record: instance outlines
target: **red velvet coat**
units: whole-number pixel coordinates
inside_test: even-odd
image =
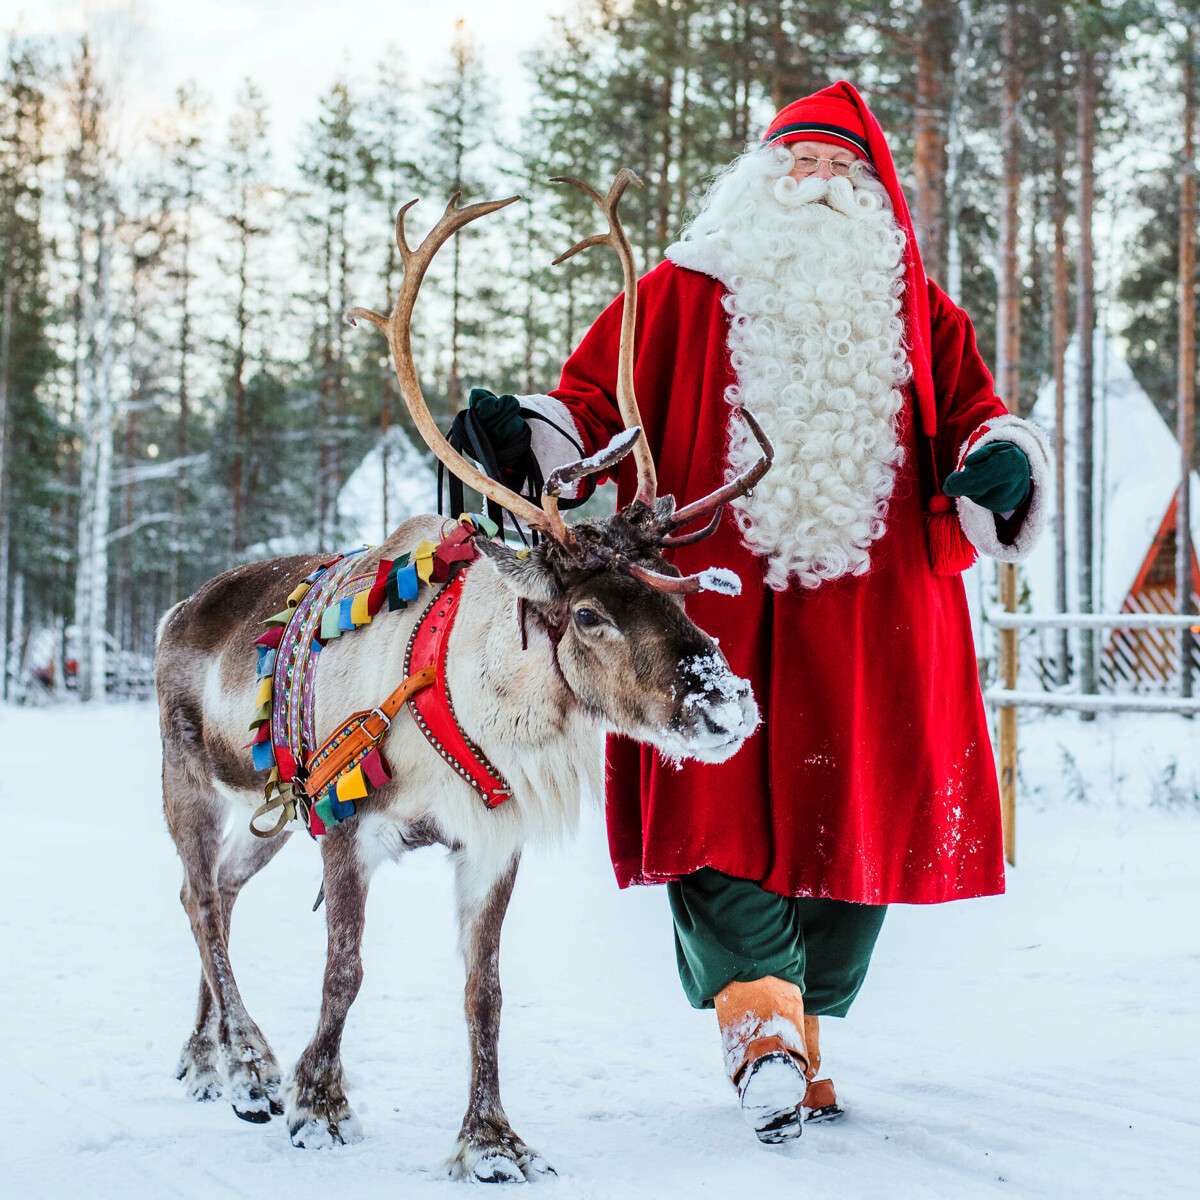
[[[937,902],[1002,892],[1004,881],[998,787],[961,576],[934,576],[926,551],[922,497],[932,486],[916,446],[911,393],[900,421],[907,457],[897,477],[884,535],[873,544],[870,571],[807,590],[772,591],[762,581],[762,563],[744,547],[728,513],[713,537],[675,552],[673,561],[685,573],[711,565],[734,569],[743,581],[737,598],[703,592],[687,598],[687,611],[720,645],[734,671],[750,680],[764,719],[758,730],[727,763],[667,765],[653,751],[616,736],[608,742],[607,814],[611,855],[619,885],[662,882],[708,866],[784,895],[829,897],[858,902]],[[722,396],[731,380],[721,282],[666,261],[640,280],[635,385],[645,430],[658,468],[659,491],[686,503],[722,483],[729,410]],[[963,443],[984,421],[1004,413],[966,315],[930,283],[932,363],[939,418],[937,449],[941,476],[954,469]],[[621,427],[614,400],[621,297],[594,324],[565,366],[555,397],[568,406],[590,454]],[[621,504],[633,495],[633,460],[625,460],[618,483]]]

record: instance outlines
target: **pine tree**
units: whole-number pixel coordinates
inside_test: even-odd
[[[261,473],[260,457],[269,447],[269,430],[253,407],[247,381],[255,366],[265,366],[269,350],[259,329],[266,315],[262,298],[270,288],[262,259],[265,254],[275,209],[266,102],[259,87],[249,78],[243,82],[229,126],[221,166],[221,218],[230,236],[231,250],[221,265],[232,282],[232,327],[223,342],[226,381],[224,410],[221,423],[224,433],[214,447],[214,468],[226,482],[229,523],[229,551],[236,559],[248,538],[257,535],[255,495],[249,481]]]
[[[78,440],[78,491],[74,596],[79,696],[86,701],[103,698],[107,687],[106,652],[110,514],[114,425],[117,417],[113,375],[116,340],[112,266],[118,213],[114,181],[115,166],[110,133],[111,101],[97,71],[89,43],[84,39],[73,62],[68,97],[71,142],[68,151],[68,199],[74,246],[72,397],[71,413]]]
[[[361,124],[360,147],[363,189],[366,197],[367,229],[383,253],[374,255],[373,288],[384,301],[383,311],[389,311],[397,293],[402,272],[398,248],[391,232],[400,207],[426,190],[411,144],[412,108],[406,69],[400,47],[390,46],[376,66],[374,87],[365,103]],[[364,345],[363,352],[374,359],[377,401],[377,422],[382,458],[381,485],[381,539],[390,532],[398,515],[390,511],[391,479],[395,444],[389,432],[396,422],[412,439],[416,431],[399,397],[392,364],[387,350],[372,349]]]
[[[41,81],[45,66],[31,46],[12,44],[0,78],[0,481],[0,697],[9,698],[23,659],[28,624],[23,618],[22,597],[28,594],[45,601],[40,610],[47,615],[53,604],[61,613],[62,597],[56,594],[54,566],[47,567],[46,548],[57,543],[53,492],[55,431],[52,414],[40,391],[55,362],[48,329],[48,263],[51,247],[44,223],[43,173],[47,156],[46,141],[47,97]]]
[[[512,222],[499,215],[490,222],[481,222],[454,236],[431,272],[448,293],[448,313],[445,332],[446,362],[444,385],[430,396],[431,412],[444,423],[465,401],[465,386],[504,377],[506,365],[495,362],[495,347],[502,343],[508,316],[508,279],[499,274],[498,266],[503,260],[495,248],[512,240]],[[464,21],[457,23],[447,66],[430,90],[428,108],[430,122],[422,171],[431,202],[425,220],[435,220],[449,196],[461,192],[466,202],[484,198],[492,182],[482,169],[483,148],[495,142],[495,129],[489,102],[494,92]],[[422,306],[429,305],[429,297],[422,293]]]
[[[205,523],[196,519],[199,491],[193,480],[193,452],[202,453],[208,448],[203,426],[212,413],[203,411],[202,399],[197,393],[197,333],[203,208],[206,202],[211,164],[205,116],[209,102],[193,82],[176,89],[175,104],[157,138],[162,163],[160,181],[163,205],[168,217],[163,257],[166,308],[173,328],[173,383],[171,389],[176,418],[171,447],[178,467],[174,475],[172,506],[174,516],[168,589],[179,600],[204,578],[193,566],[200,552]]]
[[[358,190],[361,166],[357,106],[348,81],[338,78],[321,98],[317,117],[306,132],[299,170],[307,186],[301,198],[300,238],[308,275],[302,297],[308,309],[307,345],[309,369],[303,385],[300,428],[316,441],[315,459],[306,465],[315,500],[312,522],[320,546],[329,547],[337,540],[336,499],[345,477],[347,441],[353,434],[351,391],[355,383],[343,315],[354,302],[350,277],[358,253],[351,234],[351,208]]]

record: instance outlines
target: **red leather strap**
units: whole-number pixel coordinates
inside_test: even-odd
[[[435,685],[422,689],[408,700],[408,707],[423,734],[448,765],[476,790],[489,808],[494,808],[509,798],[511,790],[507,782],[476,745],[467,738],[456,718],[446,678],[446,658],[448,643],[460,602],[467,568],[463,567],[429,604],[413,632],[406,657],[405,672],[408,677],[431,665],[435,668]]]

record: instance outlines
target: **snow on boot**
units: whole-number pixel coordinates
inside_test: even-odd
[[[726,1069],[740,1099],[743,1115],[762,1143],[774,1144],[800,1136],[803,1127],[801,1108],[807,1085],[805,1073],[808,1066],[803,1035],[803,1001],[797,986],[771,976],[748,983],[732,982],[714,997],[722,1038]]]
[[[802,1134],[802,1118],[800,1103],[804,1093],[805,1082],[801,1071],[791,1054],[784,1050],[765,1053],[750,1063],[742,1073],[738,1086],[742,1114],[761,1142],[771,1144],[790,1140]]]

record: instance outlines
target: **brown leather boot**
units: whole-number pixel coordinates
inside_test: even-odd
[[[808,1085],[802,1103],[805,1123],[817,1123],[837,1120],[845,1115],[845,1111],[838,1103],[832,1079],[817,1079],[821,1064],[819,1018],[811,1015],[804,1015],[804,1035],[808,1061],[807,1077]]]
[[[801,1107],[807,1087],[808,1059],[805,1046],[803,1002],[799,987],[775,977],[768,976],[750,983],[732,982],[713,998],[721,1031],[727,1073],[739,1096],[743,1115],[761,1141],[774,1144],[799,1136],[802,1131]]]

